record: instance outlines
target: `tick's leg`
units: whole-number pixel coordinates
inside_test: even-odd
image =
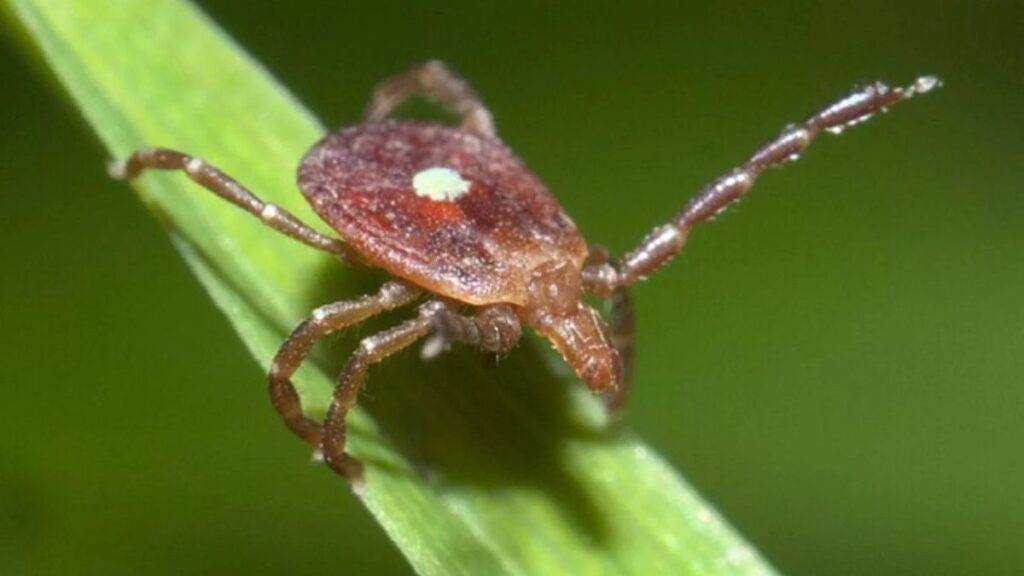
[[[438,311],[434,318],[435,333],[441,343],[456,342],[471,345],[487,352],[502,353],[510,351],[518,342],[522,333],[521,325],[518,317],[509,305],[490,305],[477,308],[473,316],[460,314],[446,307]]]
[[[628,400],[633,382],[633,376],[635,332],[635,317],[631,299],[627,288],[621,287],[613,292],[610,298],[611,304],[611,318],[610,327],[612,344],[618,353],[621,365],[622,375],[618,387],[606,395],[606,405],[613,414],[620,412]]]
[[[440,105],[448,111],[461,117],[461,128],[494,138],[496,133],[492,115],[473,89],[466,81],[450,69],[442,61],[432,60],[381,81],[374,89],[372,99],[366,111],[366,119],[372,121],[382,120],[406,100],[415,95],[421,94]]]
[[[218,169],[200,159],[181,152],[165,149],[140,149],[123,161],[113,163],[110,167],[110,174],[116,179],[133,179],[146,169],[182,171],[192,180],[209,191],[250,213],[272,228],[309,246],[332,253],[349,262],[359,262],[358,258],[344,242],[321,234],[304,224],[293,215],[277,205],[263,202],[242,185]]]
[[[633,372],[635,352],[635,316],[628,286],[623,285],[615,287],[607,298],[610,304],[610,337],[612,345],[618,354],[621,367],[621,377],[617,387],[605,394],[605,402],[610,412],[616,414],[620,412],[627,402],[633,382]],[[599,266],[608,263],[609,258],[606,249],[599,247],[592,247],[586,266]]]
[[[377,293],[354,300],[332,303],[316,309],[309,318],[297,326],[279,350],[272,363],[269,375],[269,390],[272,403],[288,427],[305,441],[315,447],[319,446],[321,439],[321,426],[304,415],[299,398],[290,379],[308,354],[315,342],[321,337],[363,321],[370,317],[409,303],[419,296],[420,291],[399,282],[392,281],[383,285]]]
[[[587,267],[584,271],[584,282],[587,290],[598,294],[609,295],[619,286],[629,285],[649,274],[668,261],[680,251],[690,230],[696,225],[717,215],[748,192],[759,175],[766,169],[796,159],[816,136],[823,131],[838,134],[899,102],[929,91],[940,84],[937,78],[925,76],[908,87],[891,88],[881,83],[872,84],[826,107],[800,124],[788,126],[780,135],[752,155],[744,164],[713,181],[688,203],[672,222],[654,230],[616,265],[606,264]]]
[[[345,453],[346,429],[345,417],[350,409],[354,406],[363,387],[368,368],[407,347],[428,334],[433,328],[433,317],[443,306],[439,301],[432,301],[421,306],[418,317],[385,331],[364,339],[349,358],[340,376],[334,391],[333,400],[324,422],[321,448],[324,459],[331,468],[341,475],[353,480],[359,480],[363,467],[359,461]]]

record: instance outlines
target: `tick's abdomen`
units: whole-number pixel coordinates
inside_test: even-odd
[[[541,181],[498,140],[438,124],[388,121],[364,123],[327,136],[312,149],[303,160],[298,173],[299,186],[318,214],[371,264],[443,296],[471,304],[509,303],[524,307],[530,302],[529,286],[535,270],[557,264],[579,271],[588,251],[574,225]]]

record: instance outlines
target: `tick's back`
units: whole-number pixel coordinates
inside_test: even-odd
[[[559,261],[580,269],[588,251],[576,228],[540,180],[499,141],[438,124],[388,121],[364,123],[327,136],[307,153],[298,170],[299,187],[319,215],[372,264],[443,296],[473,304],[504,302],[522,305],[526,300],[526,288],[530,271],[544,262]]]

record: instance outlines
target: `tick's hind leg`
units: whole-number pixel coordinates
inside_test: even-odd
[[[313,447],[319,447],[322,437],[320,425],[304,415],[299,398],[290,379],[306,357],[314,344],[319,338],[365,320],[373,316],[409,303],[419,296],[420,291],[399,282],[392,281],[383,285],[377,293],[354,300],[333,303],[316,309],[309,318],[297,326],[277,353],[272,363],[269,376],[269,390],[272,403],[289,428]]]
[[[806,149],[814,138],[823,132],[838,134],[847,128],[860,123],[900,102],[929,91],[939,85],[938,79],[926,75],[907,87],[891,88],[883,83],[874,83],[824,108],[801,123],[789,126],[781,134],[758,150],[743,164],[714,180],[703,188],[670,223],[657,228],[646,237],[616,265],[608,263],[589,266],[584,269],[584,283],[588,291],[606,296],[612,294],[616,287],[629,285],[645,277],[670,260],[680,251],[691,228],[714,217],[746,194],[763,171],[795,159]]]
[[[346,440],[346,415],[355,404],[364,385],[368,368],[409,346],[430,333],[434,328],[434,316],[445,307],[440,301],[432,301],[421,306],[418,317],[385,331],[363,339],[349,358],[339,378],[323,427],[321,446],[323,456],[328,465],[339,474],[353,480],[358,480],[362,473],[362,463],[344,452]]]
[[[262,201],[246,188],[220,170],[200,159],[178,151],[155,148],[139,149],[125,160],[110,165],[110,175],[118,179],[132,179],[148,169],[182,171],[192,180],[204,188],[255,216],[275,230],[312,247],[332,253],[349,262],[359,262],[358,258],[344,242],[321,234],[303,223],[291,213],[276,205]]]
[[[378,84],[373,91],[372,100],[366,111],[366,119],[372,121],[382,120],[413,95],[422,94],[448,111],[461,117],[461,128],[489,137],[494,137],[496,132],[492,116],[490,112],[468,82],[455,73],[442,62],[437,60],[432,60],[386,79]]]

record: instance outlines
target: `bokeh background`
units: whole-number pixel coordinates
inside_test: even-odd
[[[922,72],[941,75],[947,86],[839,138],[824,137],[799,163],[766,175],[748,201],[695,234],[683,257],[634,292],[639,318],[638,385],[627,421],[692,481],[785,574],[1020,574],[1024,569],[1024,202],[1020,171],[1024,142],[1024,5],[1012,2],[702,3],[440,3],[205,0],[199,3],[331,126],[356,122],[371,85],[382,76],[429,57],[445,58],[472,80],[494,110],[504,138],[549,184],[590,239],[620,252],[677,209],[702,183],[735,164],[777,130],[866,80],[909,81]],[[303,465],[304,449],[283,430],[266,402],[262,374],[135,197],[103,174],[105,155],[78,115],[8,41],[0,52],[0,180],[5,202],[0,215],[0,574],[409,573],[409,569],[368,514],[322,468]]]

